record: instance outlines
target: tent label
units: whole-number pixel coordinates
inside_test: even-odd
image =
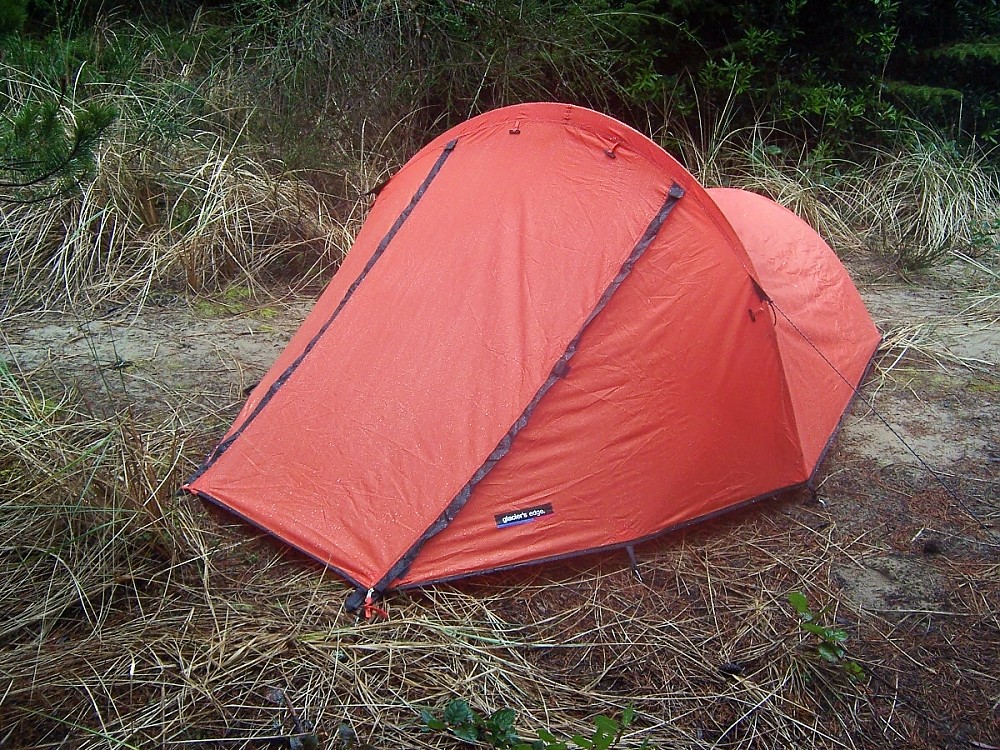
[[[551,503],[525,509],[507,512],[495,515],[496,527],[502,529],[530,522],[544,516],[554,514],[553,508]]]

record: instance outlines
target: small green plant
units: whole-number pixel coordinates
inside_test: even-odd
[[[514,727],[517,716],[515,709],[502,708],[485,717],[470,707],[467,701],[457,698],[449,703],[440,718],[427,708],[421,711],[421,719],[428,730],[449,734],[466,744],[492,747],[501,750],[567,750],[572,747],[588,750],[608,750],[619,747],[625,731],[635,719],[635,711],[630,707],[625,709],[620,720],[600,714],[594,718],[594,729],[590,736],[576,735],[567,740],[561,740],[544,728],[537,730],[538,739],[529,742],[521,739]],[[640,747],[644,749],[649,747],[647,740]]]
[[[858,663],[848,658],[844,644],[849,636],[844,630],[821,624],[818,620],[821,614],[812,610],[805,595],[800,592],[794,592],[788,595],[788,600],[798,615],[800,628],[816,637],[816,652],[824,661],[840,667],[852,680],[859,681],[865,679],[865,672]]]
[[[46,201],[69,193],[95,172],[95,152],[99,141],[119,115],[113,106],[91,102],[83,106],[71,107],[56,101],[27,104],[0,125],[0,203],[25,203]]]

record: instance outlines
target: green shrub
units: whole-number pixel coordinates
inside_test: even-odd
[[[848,639],[847,633],[842,629],[820,623],[820,614],[812,610],[806,597],[800,592],[795,592],[788,595],[788,600],[798,615],[800,628],[815,637],[815,653],[824,661],[841,669],[853,680],[861,681],[866,678],[863,668],[853,660],[848,658],[845,643]]]
[[[609,750],[620,747],[625,731],[634,723],[635,713],[632,708],[626,708],[619,720],[601,714],[593,718],[594,729],[587,735],[575,735],[568,739],[559,739],[544,727],[537,730],[538,739],[529,742],[522,739],[515,729],[516,711],[510,708],[502,708],[486,716],[475,711],[463,698],[449,702],[440,718],[428,709],[421,710],[421,720],[428,730],[448,734],[466,744],[485,746],[503,750],[568,750],[571,746],[583,750]],[[646,741],[640,747],[644,749],[649,747]]]
[[[27,0],[0,0],[0,38],[23,29],[25,23],[27,19]]]

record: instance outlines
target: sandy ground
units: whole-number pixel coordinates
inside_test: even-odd
[[[935,733],[925,747],[1000,746],[1000,712],[1000,629],[996,624],[1000,571],[1000,303],[984,291],[988,279],[970,278],[960,269],[944,269],[912,284],[878,278],[870,268],[852,267],[867,304],[888,342],[819,474],[815,500],[803,493],[742,512],[775,515],[826,532],[840,550],[833,559],[832,575],[848,618],[872,617],[872,628],[881,629],[876,648],[899,648],[902,660],[920,664],[905,692],[912,706],[933,706],[958,695],[928,727]],[[233,419],[248,389],[263,375],[308,311],[315,297],[272,292],[273,296],[256,300],[239,293],[193,302],[163,294],[140,310],[111,309],[87,316],[46,313],[6,320],[1,342],[8,365],[61,381],[96,404],[123,403],[155,419],[165,417],[189,426],[191,469]],[[701,534],[727,533],[748,519],[742,516]],[[974,634],[963,632],[963,616],[988,629]],[[965,725],[972,734],[960,742],[943,739]],[[947,679],[954,685],[942,693],[938,683]]]
[[[951,591],[934,558],[947,550],[955,557],[997,562],[1000,523],[1000,302],[962,291],[966,279],[957,274],[944,272],[923,279],[920,285],[862,284],[863,298],[889,344],[844,425],[835,450],[823,468],[831,503],[840,503],[830,511],[847,526],[886,542],[883,553],[841,570],[845,594],[861,607],[880,610],[933,609],[946,605]],[[865,492],[835,490],[839,483],[848,487],[861,476],[878,477],[869,491],[874,503],[866,503]]]
[[[873,318],[886,336],[887,346],[848,417],[819,477],[820,499],[839,522],[870,534],[887,520],[885,503],[871,504],[851,489],[861,475],[883,477],[888,495],[908,492],[917,485],[934,490],[941,512],[969,523],[1000,527],[1000,364],[1000,301],[966,290],[971,279],[959,269],[945,269],[912,283],[866,280],[867,268],[852,268]],[[138,311],[120,307],[82,317],[56,313],[36,314],[13,319],[3,333],[7,361],[25,371],[50,371],[85,394],[108,389],[145,413],[171,413],[197,427],[193,444],[205,452],[232,420],[246,393],[268,368],[312,306],[313,296],[275,293],[274,297],[259,301],[238,294],[190,304],[180,296],[161,296]],[[940,581],[925,559],[902,557],[893,551],[841,570],[845,593],[861,607],[931,606],[940,592]],[[897,524],[917,525],[912,541],[962,545],[964,537],[937,527],[914,508],[895,508]]]

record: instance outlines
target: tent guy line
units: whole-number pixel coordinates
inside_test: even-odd
[[[996,542],[997,537],[990,526],[964,502],[958,492],[945,482],[943,476],[926,461],[919,453],[876,407],[872,399],[863,399],[865,404],[883,425],[903,446],[934,479],[944,490],[949,497],[984,531]],[[816,352],[837,375],[845,383],[852,388],[855,397],[862,398],[860,386],[854,386],[826,357],[823,353],[795,324],[773,300],[768,300],[767,304],[787,322]]]

